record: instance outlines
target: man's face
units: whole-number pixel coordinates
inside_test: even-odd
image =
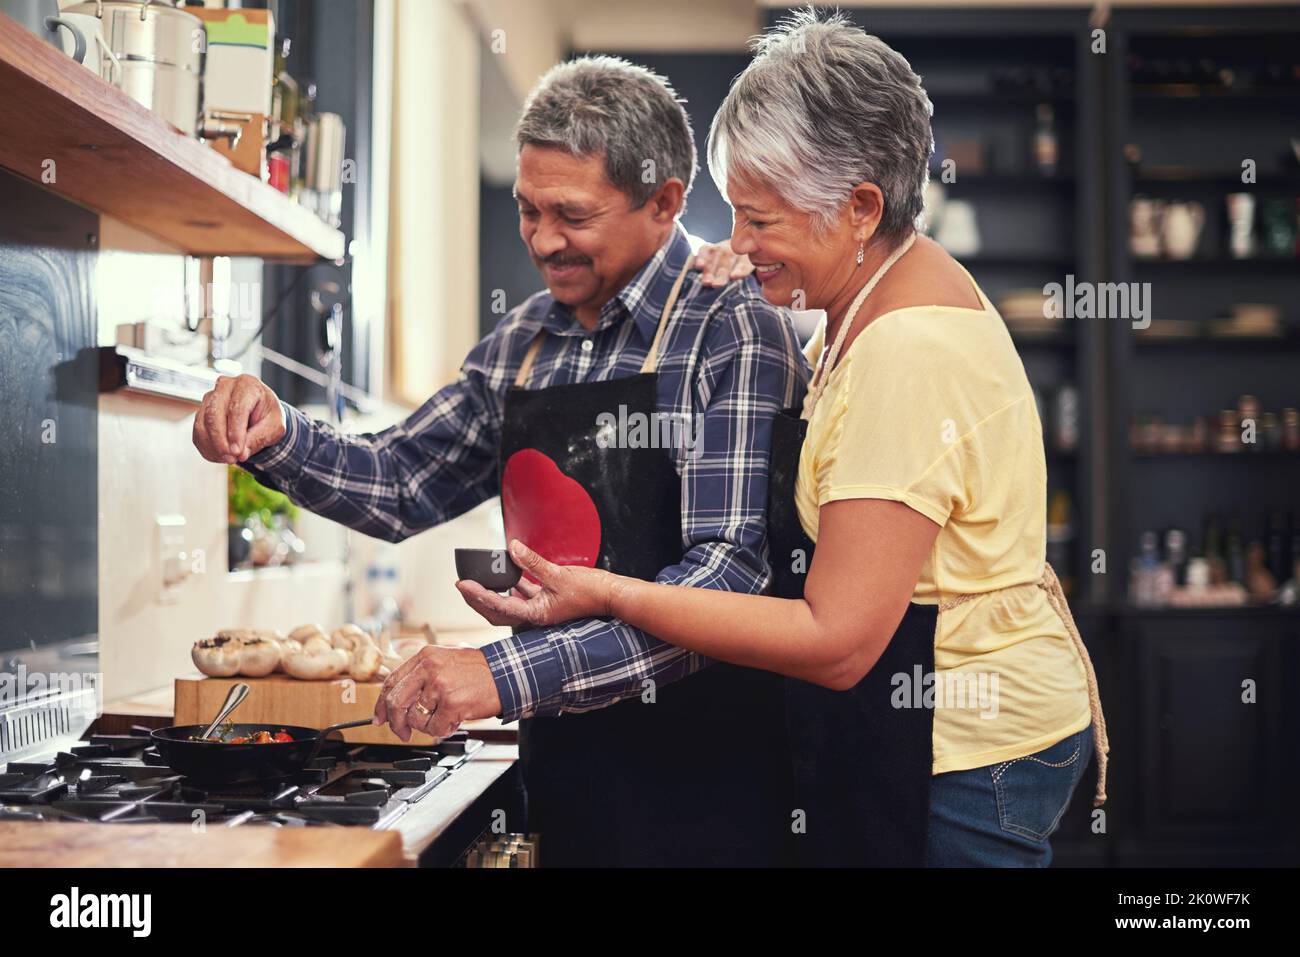
[[[526,144],[520,152],[515,192],[519,209],[521,235],[552,296],[593,324],[600,307],[626,285],[666,238],[680,204],[680,192],[674,201],[667,184],[640,209],[633,209],[627,195],[611,184],[605,174],[603,154],[580,158],[559,149]]]

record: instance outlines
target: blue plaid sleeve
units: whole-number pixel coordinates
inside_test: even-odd
[[[709,319],[707,337],[690,391],[694,410],[703,415],[703,429],[696,455],[681,459],[683,558],[657,575],[658,582],[747,593],[763,592],[770,580],[765,541],[768,464],[773,416],[781,409],[792,406],[806,384],[807,370],[789,319],[755,295],[732,295],[730,303]],[[589,619],[517,634],[484,647],[502,705],[502,719],[594,710],[644,692],[647,680],[661,686],[696,672],[708,661],[617,620]]]
[[[378,433],[346,434],[283,403],[287,430],[281,441],[254,454],[243,466],[260,482],[285,493],[295,504],[373,537],[396,542],[462,514],[497,493],[496,459],[500,428],[500,403],[489,377],[502,375],[503,326],[479,343],[466,360],[457,380],[439,391],[402,422]]]

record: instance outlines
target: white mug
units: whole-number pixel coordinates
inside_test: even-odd
[[[61,18],[71,22],[84,35],[86,48],[82,64],[114,86],[119,86],[122,79],[122,69],[121,64],[104,39],[102,29],[102,24],[98,17],[86,14],[62,13]],[[74,55],[76,39],[72,31],[59,31],[64,51],[70,56]]]
[[[1161,223],[1161,231],[1166,255],[1172,259],[1189,259],[1195,254],[1200,236],[1205,220],[1205,210],[1201,203],[1195,202],[1171,202],[1165,208]]]
[[[975,208],[969,201],[952,199],[945,203],[942,217],[934,238],[951,254],[958,257],[977,254],[981,247],[980,235],[977,224]]]

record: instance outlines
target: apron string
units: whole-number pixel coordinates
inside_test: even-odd
[[[816,370],[812,384],[812,391],[805,404],[801,418],[809,421],[825,387],[826,380],[838,357],[857,313],[863,303],[879,282],[889,270],[914,244],[917,234],[913,231],[887,258],[858,293],[852,302],[838,331],[836,338]]]
[[[655,334],[640,371],[643,373],[654,372],[657,364],[658,349],[669,319],[677,301],[686,274],[690,271],[694,257],[688,258],[671,289],[660,318]],[[530,344],[514,381],[515,388],[522,388],[526,381],[547,334],[544,329],[539,331]]]
[[[541,329],[530,344],[514,381],[514,387],[522,388],[547,335],[546,331]]]
[[[1046,592],[1048,602],[1064,624],[1085,670],[1097,765],[1097,782],[1093,807],[1101,807],[1107,799],[1106,788],[1109,742],[1095,671],[1087,649],[1080,634],[1057,576],[1050,563],[1045,563],[1043,574],[1036,584]],[[1018,586],[1014,585],[983,593],[957,595],[939,604],[938,611],[942,612],[958,607],[976,598]]]
[[[675,306],[686,275],[691,269],[695,257],[689,256],[684,264],[670,291],[660,317],[656,332],[641,368],[641,373],[651,373],[655,371],[657,365],[658,351],[661,340]]]

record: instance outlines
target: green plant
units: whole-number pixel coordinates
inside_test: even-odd
[[[242,524],[255,514],[269,527],[273,515],[284,515],[291,520],[297,517],[298,510],[283,493],[277,492],[258,483],[252,475],[237,466],[231,465],[228,469],[228,505],[230,524]]]

